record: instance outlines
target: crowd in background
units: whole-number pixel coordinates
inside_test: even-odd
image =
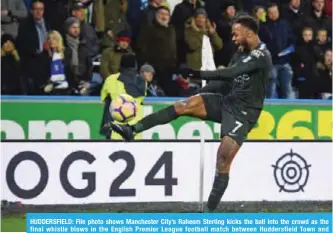
[[[254,16],[260,25],[259,36],[271,52],[274,68],[267,87],[267,98],[286,98],[327,99],[332,98],[332,0],[274,0],[270,2],[265,0],[184,0],[176,5],[171,12],[169,2],[163,0],[1,0],[1,93],[19,95],[98,95],[105,79],[111,75],[135,69],[138,76],[141,65],[149,64],[149,71],[154,75],[148,84],[149,96],[188,96],[195,93],[204,83],[176,75],[179,68],[186,67],[197,70],[212,70],[226,68],[236,48],[232,41],[231,28],[232,21],[237,17],[246,14]],[[130,59],[123,59],[124,55],[135,57],[135,63]]]

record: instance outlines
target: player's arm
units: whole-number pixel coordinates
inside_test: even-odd
[[[228,67],[224,69],[212,71],[200,71],[200,76],[202,79],[211,80],[232,79],[242,74],[251,72],[261,68],[266,63],[264,58],[264,54],[260,51],[258,52],[262,53],[257,57],[253,55],[251,55],[241,61],[241,62],[234,65],[230,67]]]

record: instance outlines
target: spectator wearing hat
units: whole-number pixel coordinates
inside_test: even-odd
[[[133,51],[130,46],[131,42],[131,38],[129,32],[125,31],[123,31],[119,33],[117,37],[117,41],[116,45],[112,48],[105,49],[102,54],[101,64],[100,69],[100,73],[103,79],[106,79],[109,75],[117,73],[120,71],[120,65],[122,56],[129,54],[133,54]]]
[[[186,63],[186,45],[184,37],[185,25],[188,19],[192,17],[197,9],[201,7],[204,5],[202,1],[196,0],[183,0],[182,2],[176,5],[172,14],[171,21],[171,23],[174,27],[176,32],[177,46],[177,65],[184,64]]]
[[[216,25],[210,21],[207,17],[206,11],[202,7],[196,10],[194,17],[189,20],[186,25],[185,32],[185,41],[189,49],[186,55],[186,59],[188,68],[195,70],[215,70],[216,68],[214,60],[214,52],[222,48],[222,40],[218,35],[216,31]]]
[[[170,13],[169,8],[164,6],[160,6],[157,10],[155,19],[153,24],[144,28],[140,33],[138,40],[137,51],[138,56],[139,54],[139,64],[149,63],[154,67],[155,71],[155,78],[159,86],[164,90],[167,95],[172,96],[176,96],[176,89],[174,86],[175,84],[172,80],[172,72],[174,72],[176,65],[177,59],[176,40],[175,31],[172,25],[169,25],[170,19]]]
[[[23,19],[27,16],[27,10],[26,8],[23,0],[1,0],[1,20],[2,32],[5,34],[9,34],[16,38],[18,31],[19,21]]]
[[[4,34],[1,38],[1,95],[16,95],[21,94],[20,71],[20,58],[18,52],[15,47],[14,38],[9,34]]]
[[[44,78],[41,73],[36,67],[41,64],[42,54],[44,49],[44,45],[47,39],[48,35],[49,26],[44,19],[44,3],[39,0],[35,0],[32,4],[31,13],[29,17],[20,23],[18,33],[16,44],[18,49],[21,60],[22,81],[24,89],[23,90],[25,94],[38,94],[40,93]]]
[[[72,10],[72,16],[76,18],[80,21],[81,29],[81,36],[80,34],[81,39],[85,40],[87,47],[89,56],[93,58],[94,57],[98,54],[100,50],[99,41],[95,30],[94,29],[89,23],[85,22],[85,5],[80,2],[78,2],[73,5]]]
[[[65,51],[65,57],[69,60],[68,75],[68,79],[73,81],[75,87],[78,87],[80,94],[85,95],[90,86],[89,83],[91,82],[92,74],[92,69],[93,67],[91,57],[88,52],[87,44],[86,44],[85,40],[80,40],[80,21],[74,17],[70,17],[65,22],[65,32],[66,30],[65,41],[66,48]]]
[[[231,34],[232,24],[233,20],[237,17],[238,13],[237,10],[236,5],[233,0],[232,2],[230,0],[225,2],[225,3],[222,7],[220,15],[217,20],[217,25],[216,30],[218,34],[222,40],[224,45],[222,49],[216,51],[215,56],[216,65],[218,66],[222,65],[223,66],[227,66],[230,61],[232,56],[235,52],[237,48],[233,42],[232,41],[232,32]]]
[[[162,89],[155,84],[154,85],[153,79],[155,72],[154,68],[150,65],[149,64],[145,64],[141,66],[140,71],[140,75],[147,83],[147,95],[150,96],[155,96],[155,97],[159,96],[163,96],[165,95]]]
[[[143,116],[143,108],[142,104],[143,100],[146,95],[147,91],[147,81],[150,80],[148,76],[142,76],[137,74],[137,68],[136,59],[135,55],[131,54],[126,55],[122,56],[120,66],[121,68],[119,73],[111,75],[105,80],[101,93],[101,99],[105,104],[103,117],[101,127],[101,134],[105,135],[107,138],[116,139],[121,139],[121,136],[104,128],[103,126],[113,119],[110,117],[109,107],[113,99],[117,98],[120,94],[127,94],[131,96],[135,99],[137,111],[136,112],[136,116],[134,119],[126,123],[132,124],[138,122]],[[136,135],[135,139],[139,139],[142,135]]]

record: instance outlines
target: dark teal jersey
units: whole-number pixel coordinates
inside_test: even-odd
[[[245,110],[251,108],[258,109],[262,109],[265,97],[266,89],[267,84],[272,71],[272,63],[271,56],[264,43],[260,43],[258,47],[250,52],[247,53],[243,52],[237,52],[234,56],[230,64],[227,68],[213,71],[201,71],[200,75],[203,79],[212,80],[231,80],[230,90],[227,95],[224,96],[224,103],[230,106],[234,106],[240,110]]]

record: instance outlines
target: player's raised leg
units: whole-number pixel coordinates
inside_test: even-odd
[[[194,95],[183,101],[180,101],[157,112],[151,114],[145,117],[137,123],[131,126],[127,125],[121,125],[110,123],[111,129],[120,134],[124,139],[129,141],[133,139],[135,134],[142,132],[151,128],[158,125],[162,125],[170,122],[174,120],[180,116],[189,116],[196,117],[202,119],[206,119],[207,115],[203,98],[201,95]]]
[[[216,164],[216,172],[214,180],[212,189],[208,199],[208,202],[206,207],[205,212],[213,212],[217,207],[224,193],[227,188],[229,181],[229,173],[231,164],[238,151],[240,147],[234,139],[228,136],[224,136],[221,140],[219,148],[218,148]]]

